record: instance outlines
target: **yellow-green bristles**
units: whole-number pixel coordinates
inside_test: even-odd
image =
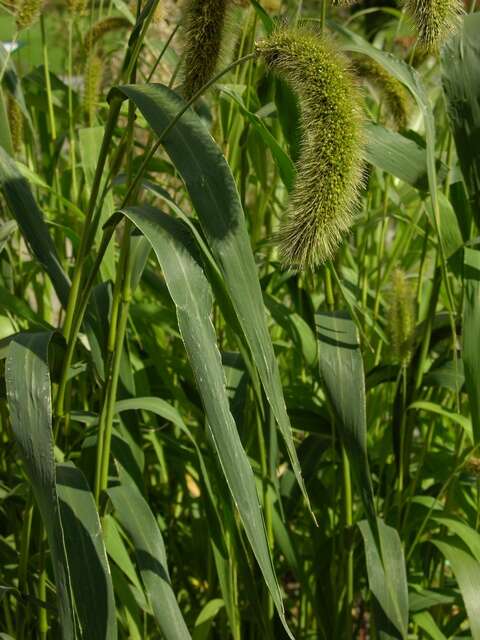
[[[230,0],[189,0],[186,7],[185,20],[184,47],[184,73],[183,94],[188,100],[211,79],[217,69],[219,61],[225,48],[225,33],[227,22],[227,17],[230,7]]]
[[[428,52],[436,52],[451,33],[459,24],[459,19],[463,11],[463,5],[461,0],[406,0],[405,4],[405,8],[407,12],[412,18],[415,24],[418,36],[418,40],[421,47]]]
[[[397,128],[401,130],[406,128],[407,123],[408,103],[408,93],[401,82],[385,70],[383,66],[371,59],[354,59],[354,66],[358,74],[362,77],[376,85],[382,94],[382,102],[385,106],[390,119]]]
[[[127,19],[120,16],[111,16],[103,19],[95,23],[86,34],[84,41],[86,50],[90,51],[104,35],[113,31],[130,27],[130,23]]]
[[[22,113],[17,101],[10,96],[8,96],[7,109],[10,132],[13,150],[17,153],[21,150],[23,139],[23,118]]]
[[[301,29],[280,29],[256,46],[258,54],[263,57],[269,69],[283,77],[297,94],[301,111],[302,146],[297,168],[297,178],[290,200],[289,210],[278,234],[283,265],[297,269],[312,268],[332,257],[340,242],[350,228],[358,192],[361,183],[363,147],[361,95],[348,66],[348,61],[329,38],[317,36],[309,31]]]
[[[391,288],[389,300],[388,315],[388,329],[394,356],[397,361],[404,366],[408,365],[413,354],[415,331],[415,308],[414,293],[405,273],[402,269],[398,268],[393,271],[391,279]]]
[[[101,58],[93,52],[88,59],[85,70],[84,77],[84,92],[83,101],[84,111],[87,117],[87,121],[90,126],[94,124],[96,109],[98,105],[103,73],[103,64]]]
[[[19,3],[16,13],[15,19],[17,28],[19,31],[29,27],[37,20],[40,14],[43,4],[42,0],[24,0]]]

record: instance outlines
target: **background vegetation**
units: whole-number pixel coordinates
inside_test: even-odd
[[[480,250],[480,20],[473,1],[459,20],[452,2],[339,6],[310,2],[200,2],[184,7],[161,0],[38,3],[25,0],[3,5],[1,18],[0,173],[0,634],[2,638],[174,639],[253,638],[480,638]],[[362,185],[350,231],[332,260],[301,272],[283,267],[276,243],[295,184],[303,186],[302,137],[312,134],[313,176],[321,174],[315,159],[338,120],[299,120],[306,107],[324,109],[315,85],[300,90],[269,70],[255,46],[274,31],[276,25],[308,24],[327,51],[344,52],[356,77],[355,110],[366,115],[362,138]],[[198,15],[214,17],[199,36]],[[456,20],[454,33],[436,32]],[[440,52],[435,47],[438,36],[447,40]],[[316,75],[328,88],[331,75]]]

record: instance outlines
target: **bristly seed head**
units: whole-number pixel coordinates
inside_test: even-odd
[[[403,84],[393,76],[381,65],[372,59],[358,58],[354,57],[353,63],[358,75],[375,84],[382,93],[382,98],[384,102],[389,116],[393,124],[400,130],[405,129],[407,124],[408,102],[409,98],[408,93]]]
[[[426,51],[430,53],[435,53],[452,32],[457,28],[460,23],[460,17],[464,11],[462,0],[405,0],[405,8],[407,12],[412,18],[416,26],[420,46]]]
[[[21,150],[23,141],[23,116],[19,105],[17,101],[9,95],[7,103],[7,113],[13,149],[17,154]]]
[[[278,234],[283,265],[297,269],[312,268],[330,258],[351,226],[357,196],[362,180],[362,164],[363,148],[361,95],[348,66],[348,61],[329,38],[318,36],[306,29],[279,29],[256,46],[256,51],[265,61],[269,69],[283,77],[298,96],[301,113],[302,145],[297,168],[297,176],[286,219]]]
[[[89,126],[93,125],[95,121],[95,115],[98,104],[102,81],[103,73],[103,63],[100,57],[97,54],[93,53],[88,58],[84,74],[84,90],[83,101],[84,111],[86,115]]]
[[[43,4],[43,0],[24,0],[19,2],[15,18],[18,31],[20,31],[29,27],[37,20],[41,12]]]
[[[131,26],[129,21],[127,19],[120,16],[110,16],[95,23],[87,32],[84,39],[84,43],[87,53],[90,52],[101,38],[108,33],[121,29],[129,28]]]
[[[395,359],[403,366],[407,366],[409,363],[413,354],[415,334],[415,308],[414,293],[404,271],[397,267],[392,273],[391,282],[391,290],[389,298],[388,315],[388,329]]]
[[[185,12],[184,57],[184,74],[183,95],[189,100],[197,91],[209,81],[214,74],[226,46],[225,37],[225,32],[228,20],[228,14],[231,5],[230,0],[188,0]]]

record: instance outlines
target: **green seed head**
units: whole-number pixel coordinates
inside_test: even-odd
[[[130,27],[129,21],[125,18],[118,16],[111,16],[103,19],[95,23],[86,33],[84,41],[87,52],[90,52],[101,38],[108,33],[121,29]]]
[[[25,29],[32,25],[39,17],[43,4],[42,0],[24,0],[19,2],[15,18],[18,31]]]
[[[331,257],[350,227],[362,173],[362,122],[361,97],[353,77],[348,68],[348,62],[329,38],[318,36],[304,29],[280,29],[256,46],[257,52],[265,61],[268,67],[286,80],[298,96],[301,113],[302,146],[297,168],[297,177],[285,221],[278,235],[282,260],[285,266],[302,269],[316,266]]]
[[[408,102],[408,93],[401,82],[385,70],[383,66],[371,59],[354,59],[354,66],[358,74],[363,78],[377,86],[382,93],[382,100],[393,124],[400,130],[405,129],[407,124]]]
[[[402,269],[398,268],[393,271],[391,282],[391,288],[388,312],[388,328],[394,355],[396,360],[406,367],[410,361],[413,354],[415,331],[415,312],[414,293],[406,277],[405,273]]]
[[[452,32],[459,25],[460,17],[463,12],[463,5],[461,0],[406,0],[405,4],[405,8],[407,12],[412,18],[416,26],[419,43],[423,49],[428,52],[435,53]]]
[[[95,117],[96,109],[98,104],[101,87],[103,74],[103,63],[100,57],[97,54],[93,53],[88,58],[84,74],[84,88],[83,103],[84,111],[86,115],[88,124],[91,126],[95,123]]]
[[[8,96],[7,109],[8,118],[13,150],[17,153],[21,150],[23,139],[23,116],[17,101],[10,96]]]
[[[231,8],[229,0],[188,0],[185,12],[184,57],[184,75],[183,94],[189,100],[213,76],[225,51],[226,45],[225,33],[228,21],[228,15]]]

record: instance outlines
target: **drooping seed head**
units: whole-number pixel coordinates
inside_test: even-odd
[[[231,4],[230,0],[188,0],[185,10],[184,51],[184,74],[183,93],[188,100],[203,86],[208,82],[214,74],[225,51],[228,46],[225,36]]]
[[[20,31],[29,27],[37,20],[41,12],[43,4],[43,0],[21,0],[18,5],[15,17],[17,30]]]
[[[393,124],[400,130],[405,129],[407,124],[408,104],[409,99],[407,91],[402,83],[384,69],[384,67],[372,59],[359,58],[355,58],[353,63],[356,71],[363,78],[377,86],[382,94],[382,101],[385,105],[389,116]]]
[[[458,27],[463,10],[463,4],[461,0],[405,0],[405,8],[407,12],[412,18],[415,24],[420,45],[426,52],[435,53],[452,32]]]
[[[390,336],[393,353],[396,360],[404,366],[408,365],[413,354],[415,331],[415,310],[414,293],[405,273],[402,269],[398,268],[393,271],[391,279],[391,289],[389,298],[388,317],[388,329]]]
[[[17,154],[21,149],[23,140],[23,116],[17,101],[14,100],[9,94],[7,104],[7,109],[8,119],[13,149]]]
[[[282,260],[285,266],[302,269],[312,268],[330,258],[351,226],[354,210],[361,181],[363,148],[361,96],[346,59],[329,37],[319,37],[306,29],[280,29],[256,46],[257,53],[265,60],[267,67],[287,81],[298,97],[301,114],[302,144],[297,167],[297,175],[287,214],[278,235]]]
[[[84,74],[84,86],[83,103],[84,111],[87,117],[87,122],[91,127],[95,121],[95,115],[98,104],[102,81],[103,73],[103,63],[101,59],[96,53],[92,53],[88,58]]]
[[[128,28],[131,26],[129,21],[127,19],[120,16],[112,16],[103,19],[95,23],[87,32],[84,39],[84,45],[87,52],[90,52],[101,38],[108,33],[122,29]]]

